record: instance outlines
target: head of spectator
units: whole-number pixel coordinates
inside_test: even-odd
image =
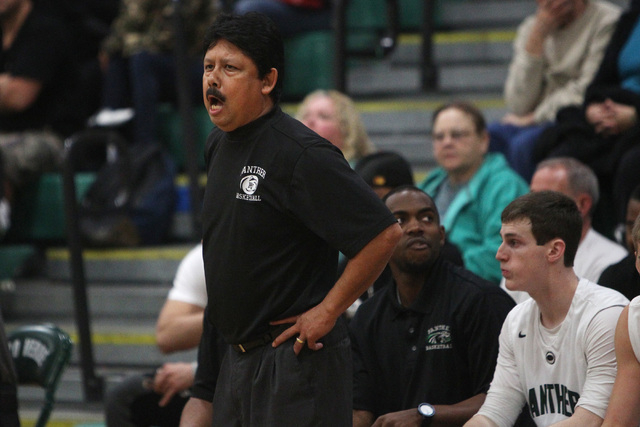
[[[310,93],[304,98],[299,107],[296,116],[301,122],[340,149],[347,161],[353,162],[375,151],[374,147],[368,136],[355,103],[346,95],[335,90],[317,90]]]
[[[573,263],[581,237],[582,219],[574,200],[557,191],[535,191],[519,197],[509,204],[503,211],[501,216],[502,226],[501,233],[503,241],[497,252],[496,257],[500,263],[506,286],[510,290],[519,290],[531,293],[536,290],[536,283],[545,281],[540,278],[556,277],[556,273],[570,271],[573,276]]]
[[[373,190],[378,196],[382,198],[390,191],[394,188],[404,185],[413,185],[414,183],[412,168],[407,160],[399,154],[389,151],[380,151],[365,156],[356,163],[354,169]]]
[[[578,19],[583,14],[586,9],[588,0],[536,0],[538,7],[538,14],[544,14],[547,18],[545,21],[553,24],[553,29],[561,29],[566,27]]]
[[[560,192],[573,199],[578,207],[583,220],[582,231],[582,239],[592,226],[592,216],[599,199],[599,187],[598,180],[592,169],[576,159],[568,157],[558,157],[545,160],[538,164],[530,184],[530,188],[532,192],[547,190]]]
[[[470,103],[464,102],[454,102],[442,106],[434,112],[432,120],[432,134],[434,154],[436,161],[447,173],[450,181],[454,184],[463,184],[469,181],[482,165],[489,146],[489,138],[486,128],[486,122],[481,111]]]
[[[625,226],[625,236],[627,248],[631,252],[637,250],[636,243],[637,245],[637,235],[634,235],[633,230],[634,224],[640,215],[640,186],[637,186],[631,193],[627,206]]]
[[[207,30],[204,40],[203,49],[204,58],[203,91],[204,103],[213,123],[223,131],[229,132],[251,122],[270,111],[279,101],[281,94],[284,69],[284,47],[282,38],[275,24],[267,16],[257,13],[251,12],[244,15],[221,14]]]

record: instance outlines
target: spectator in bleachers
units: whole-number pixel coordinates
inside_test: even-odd
[[[638,53],[640,46],[640,1],[633,0],[628,11],[620,17],[597,73],[587,88],[584,103],[566,109],[559,115],[557,124],[542,134],[536,145],[536,161],[546,157],[568,156],[575,157],[591,167],[599,178],[602,194],[613,201],[613,207],[608,209],[615,218],[613,222],[620,225],[625,221],[626,205],[632,190],[640,183],[638,168],[640,161],[640,122],[638,118],[640,110],[640,57]]]
[[[616,326],[615,345],[617,368],[616,378],[604,421],[602,427],[631,426],[640,425],[640,297],[636,297],[631,302],[622,312]],[[636,261],[636,277],[640,271],[640,215],[635,221],[631,232]]]
[[[178,2],[171,0],[122,0],[119,14],[112,24],[111,33],[103,40],[101,58],[105,71],[102,98],[103,107],[95,117],[96,125],[108,125],[114,122],[126,121],[133,114],[133,142],[143,144],[158,143],[158,124],[157,109],[160,102],[177,103],[177,66],[174,48],[177,41],[175,18],[175,8],[180,5],[185,45],[189,49],[185,54],[188,63],[179,64],[184,67],[189,79],[190,98],[195,106],[201,99],[202,59],[200,45],[207,27],[213,20],[217,12],[215,2],[207,0],[182,0]]]
[[[498,284],[501,277],[499,265],[494,255],[500,244],[500,211],[512,200],[529,191],[526,182],[511,169],[501,153],[488,153],[489,139],[483,114],[474,106],[464,102],[457,102],[441,106],[434,112],[432,120],[432,134],[434,155],[439,167],[430,172],[419,187],[428,193],[434,200],[442,218],[442,223],[447,231],[447,239],[461,250],[465,267],[483,278]]]
[[[67,28],[72,34],[73,52],[79,64],[80,74],[79,82],[80,88],[80,93],[96,93],[102,86],[103,75],[98,58],[101,44],[104,38],[109,34],[111,25],[118,13],[121,0],[34,0],[37,5],[48,14],[57,15],[64,21]],[[83,123],[100,108],[101,96],[81,96],[76,107],[81,111]]]
[[[582,218],[582,232],[573,266],[577,276],[593,282],[597,282],[605,268],[620,261],[626,256],[627,252],[622,246],[604,236],[593,229],[592,224],[593,213],[599,200],[599,189],[597,177],[589,167],[574,159],[565,157],[550,159],[539,163],[531,181],[530,190],[534,192],[549,190],[562,193],[575,201]],[[509,291],[510,295],[518,302],[528,297],[525,292],[516,293]]]
[[[81,121],[75,108],[78,101],[77,85],[78,69],[73,54],[70,33],[62,21],[41,11],[32,0],[11,0],[0,2],[0,25],[2,36],[2,49],[0,53],[0,155],[4,173],[2,177],[4,197],[0,203],[0,234],[4,234],[10,223],[10,205],[16,193],[39,177],[42,172],[58,170],[60,164],[64,138],[80,128]]]
[[[384,201],[400,223],[403,234],[389,262],[392,275],[385,287],[362,304],[349,325],[354,361],[354,381],[353,426],[389,425],[404,426],[436,425],[445,426],[461,425],[477,411],[484,400],[493,372],[498,351],[498,337],[502,322],[515,303],[493,284],[446,260],[441,253],[445,240],[445,230],[440,224],[438,212],[434,202],[427,194],[413,186],[400,186],[388,193]]]
[[[168,362],[150,374],[138,375],[130,375],[108,392],[105,401],[105,418],[107,427],[178,426],[183,408],[189,397],[189,390],[194,381],[196,362]],[[203,315],[207,300],[202,253],[202,244],[197,244],[182,260],[177,270],[172,287],[157,320],[156,333],[157,344],[162,353],[171,353],[193,349],[199,344],[202,332]],[[221,354],[226,346],[220,341]]]
[[[496,255],[509,289],[527,292],[531,297],[511,310],[503,324],[499,339],[499,353],[496,367],[487,396],[480,410],[465,426],[469,427],[492,426],[512,426],[525,404],[537,426],[600,426],[604,417],[616,373],[614,345],[614,332],[617,319],[628,300],[620,293],[577,276],[572,266],[582,231],[581,215],[575,202],[567,196],[555,191],[540,191],[521,196],[507,206],[502,213],[501,237],[503,241]]]
[[[312,31],[331,30],[332,14],[329,0],[237,0],[233,6],[233,12],[239,14],[244,14],[251,11],[263,13],[272,19],[279,29],[283,37],[289,37],[303,32]]]
[[[640,275],[636,274],[635,264],[636,264],[635,247],[632,230],[636,220],[640,215],[640,186],[637,186],[632,193],[628,201],[627,208],[625,226],[625,237],[627,248],[629,252],[626,257],[617,263],[611,265],[604,270],[598,281],[599,284],[615,289],[622,293],[630,300],[639,295],[640,295]]]
[[[537,10],[535,14],[526,18],[518,28],[513,55],[504,89],[504,96],[508,112],[500,122],[491,123],[488,128],[491,139],[490,151],[497,151],[505,154],[510,165],[528,182],[533,174],[535,166],[533,154],[536,139],[556,118],[556,114],[562,107],[582,103],[587,86],[597,70],[620,13],[620,7],[606,1],[594,0],[537,0]]]
[[[340,149],[348,162],[353,166],[361,158],[375,151],[375,148],[369,138],[353,100],[346,95],[335,90],[317,90],[306,95],[298,109],[296,117],[301,122]]]
[[[539,164],[533,177],[530,187],[532,192],[547,190],[558,191],[570,197],[576,202],[583,220],[581,240],[575,258],[574,267],[580,277],[596,282],[606,267],[621,260],[626,254],[625,248],[594,230],[592,226],[593,213],[599,200],[599,188],[597,178],[590,168],[577,160],[572,158],[553,158]]]

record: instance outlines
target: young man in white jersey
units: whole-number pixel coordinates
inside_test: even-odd
[[[603,421],[616,373],[614,345],[614,333],[617,320],[628,300],[618,292],[577,277],[572,268],[581,233],[582,221],[575,202],[559,192],[542,191],[521,196],[508,205],[502,213],[501,244],[496,255],[508,289],[528,292],[531,298],[515,307],[508,315],[501,330],[497,365],[487,397],[481,409],[465,426],[511,426],[525,404],[537,426],[600,426]]]
[[[631,302],[621,313],[616,329],[615,344],[618,372],[603,426],[609,427],[618,426],[640,426],[640,296],[636,296]],[[636,269],[640,274],[640,215],[635,220],[631,234],[634,247]]]

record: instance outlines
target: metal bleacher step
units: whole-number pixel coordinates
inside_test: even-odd
[[[103,249],[84,249],[83,254],[87,279],[89,282],[98,281],[118,281],[122,282],[141,281],[146,282],[171,281],[179,262],[193,245],[188,243],[171,244],[154,247],[146,247]],[[47,250],[47,268],[49,280],[69,280],[71,276],[69,266],[69,251],[65,248],[52,248]]]
[[[448,1],[444,0],[439,3],[440,7],[438,18],[441,27],[454,29],[463,28],[484,28],[507,27],[517,25],[524,17],[535,12],[536,6],[535,2],[528,0],[486,0],[464,1]]]

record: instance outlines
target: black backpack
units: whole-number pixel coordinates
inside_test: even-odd
[[[152,245],[164,242],[171,226],[177,197],[174,182],[176,173],[174,162],[159,146],[152,144],[137,144],[119,152],[114,160],[107,160],[98,172],[95,180],[83,196],[80,206],[80,232],[85,245],[98,247]]]

